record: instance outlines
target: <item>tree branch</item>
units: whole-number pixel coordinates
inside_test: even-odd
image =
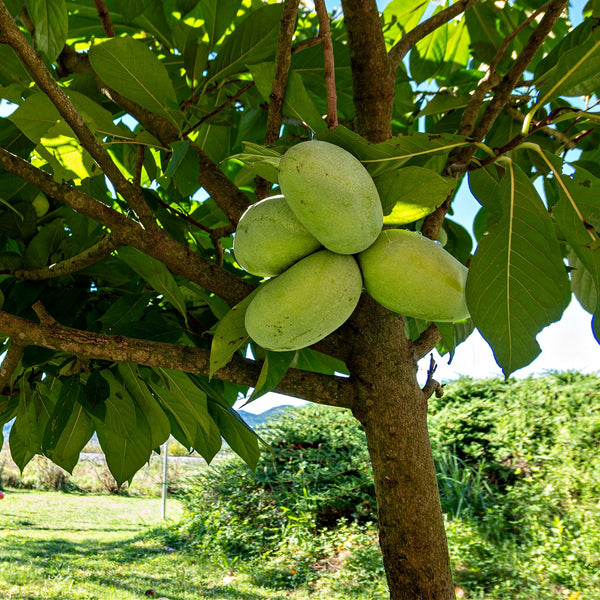
[[[180,133],[169,120],[151,112],[110,88],[97,76],[91,67],[87,55],[81,54],[66,46],[59,59],[60,73],[62,77],[71,72],[88,72],[94,76],[101,93],[134,117],[142,126],[153,135],[166,147],[180,138]],[[236,226],[239,219],[250,203],[248,198],[220,169],[197,144],[190,142],[190,147],[197,153],[199,165],[199,176],[198,185],[206,190],[210,196],[223,211],[233,225]]]
[[[69,275],[100,261],[118,248],[119,244],[114,241],[113,237],[109,234],[101,238],[97,243],[78,254],[62,261],[45,267],[33,269],[4,269],[0,270],[0,274],[9,274],[16,278],[26,280],[42,280]]]
[[[479,111],[488,92],[496,86],[502,81],[501,76],[495,71],[511,41],[540,14],[546,10],[553,1],[549,0],[548,2],[537,9],[524,21],[517,26],[503,41],[494,58],[490,64],[485,76],[481,80],[463,114],[459,127],[458,134],[466,136],[470,136],[473,130]]]
[[[529,64],[557,22],[569,0],[552,0],[538,26],[513,64],[496,89],[494,96],[487,106],[483,115],[474,128],[471,137],[476,141],[482,141],[491,128],[497,117],[505,106],[510,102],[512,92]],[[451,173],[454,169],[462,173],[475,152],[475,145],[459,150],[449,163],[447,170]]]
[[[324,0],[315,0],[315,6],[319,21],[319,37],[323,45],[324,65],[324,76],[326,89],[327,111],[327,126],[331,130],[338,126],[337,103],[337,93],[335,79],[335,71],[334,54],[331,36],[329,18]]]
[[[111,18],[108,9],[104,0],[94,0],[95,5],[100,19],[107,37],[115,37],[115,33]]]
[[[191,281],[216,294],[229,303],[236,304],[255,288],[250,283],[221,268],[172,238],[162,228],[155,232],[150,232],[131,219],[69,185],[55,182],[51,175],[35,167],[28,162],[0,148],[0,167],[30,183],[48,195],[61,200],[75,211],[86,215],[102,224],[111,230],[113,240],[120,245],[130,245],[160,261],[173,273],[180,275]]]
[[[0,310],[0,331],[20,346],[35,345],[75,355],[81,359],[96,359],[114,362],[129,362],[146,366],[167,368],[190,373],[209,375],[210,350],[113,335],[91,333],[60,325],[46,313],[42,306],[37,303],[33,308],[44,317],[39,324]],[[353,397],[353,388],[348,378],[326,375],[294,369],[290,369],[275,390],[280,393],[287,394],[324,404],[347,407]],[[235,355],[231,362],[214,375],[219,379],[240,385],[253,386],[258,379],[261,367],[260,363]]]
[[[443,386],[437,381],[433,377],[434,374],[437,368],[437,367],[432,354],[430,358],[430,363],[427,374],[427,379],[425,384],[422,390],[425,400],[428,400],[434,393],[439,398],[443,396]]]
[[[429,18],[418,25],[413,29],[402,37],[402,39],[389,50],[389,57],[394,69],[397,69],[408,52],[421,40],[441,26],[460,14],[464,12],[478,0],[459,0],[459,1],[445,9],[433,15]]]
[[[496,91],[480,120],[474,128],[471,135],[474,141],[481,141],[488,133],[500,112],[510,101],[513,89],[518,85],[520,79],[527,67],[558,20],[564,8],[568,4],[568,0],[552,0],[547,11],[534,32],[508,72],[497,86]],[[445,170],[447,174],[457,176],[464,173],[477,148],[474,144],[450,154]],[[450,197],[432,213],[425,218],[421,231],[425,235],[434,239],[450,207]],[[468,120],[466,116],[461,124],[464,131],[468,131],[476,118],[479,109],[474,104],[480,100],[479,96],[486,88],[482,88],[473,102]]]
[[[291,50],[299,3],[299,0],[284,0],[282,18],[281,18],[275,58],[273,79],[269,99],[265,137],[265,144],[273,144],[279,137],[282,122],[285,93],[291,62]],[[255,179],[255,193],[258,199],[266,198],[270,194],[271,183],[258,175]]]
[[[417,361],[424,357],[429,352],[443,339],[437,327],[434,323],[431,323],[412,344],[415,358]]]
[[[17,366],[24,350],[25,346],[15,340],[13,336],[9,336],[11,340],[10,344],[2,361],[0,364],[0,393],[4,390]]]
[[[375,0],[342,0],[345,26],[349,43],[355,113],[355,126],[357,133],[374,143],[387,140],[393,134],[391,130],[395,80],[395,70],[387,53],[381,26],[379,12]]]
[[[12,18],[4,2],[0,0],[0,27],[8,42],[15,52],[23,61],[41,90],[48,96],[66,122],[71,128],[81,143],[112,183],[117,191],[132,207],[137,213],[146,228],[153,230],[159,228],[147,206],[140,191],[127,181],[109,155],[91,131],[64,91],[55,81],[45,64],[33,48],[28,42]]]

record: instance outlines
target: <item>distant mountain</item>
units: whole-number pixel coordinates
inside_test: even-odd
[[[255,414],[242,410],[237,410],[242,419],[252,428],[262,425],[271,420],[280,417],[291,408],[294,406],[292,405],[281,405],[270,409],[259,414]]]

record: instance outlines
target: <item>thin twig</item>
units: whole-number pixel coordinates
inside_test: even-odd
[[[433,15],[429,18],[418,25],[402,37],[401,40],[390,49],[389,54],[390,59],[394,68],[398,67],[408,52],[412,48],[421,40],[441,26],[465,11],[474,4],[478,0],[460,0],[447,8]]]
[[[496,69],[511,41],[540,14],[548,8],[552,1],[550,0],[537,9],[524,21],[511,32],[503,41],[495,56],[491,62],[485,75],[478,85],[473,95],[462,116],[458,132],[460,135],[469,136],[473,131],[479,111],[488,92],[501,82],[501,76],[496,73]]]
[[[271,144],[279,138],[282,122],[285,93],[291,62],[291,50],[299,3],[299,0],[284,0],[283,5],[283,11],[280,23],[279,33],[274,66],[274,72],[269,100],[265,138],[265,144]],[[255,194],[259,200],[268,196],[272,184],[258,175],[255,179]]]
[[[322,43],[324,60],[324,76],[326,89],[327,111],[327,126],[331,130],[338,126],[337,103],[337,93],[335,79],[335,65],[333,47],[330,28],[329,17],[324,0],[315,0],[315,6],[319,21],[319,37]]]
[[[145,146],[141,144],[137,146],[136,156],[136,160],[134,168],[133,179],[132,178],[133,185],[137,188],[141,188],[141,180],[143,164],[144,159],[145,155]]]
[[[442,397],[444,392],[443,387],[440,383],[432,378],[437,368],[437,366],[434,359],[432,354],[430,357],[430,363],[427,374],[427,379],[422,391],[426,401],[435,393],[438,398]]]
[[[26,345],[23,345],[18,341],[19,335],[15,335],[11,337],[10,344],[0,365],[0,393],[3,393],[4,388],[9,382],[18,364]]]
[[[102,238],[95,244],[78,254],[62,261],[45,267],[33,269],[1,269],[0,273],[8,273],[16,278],[26,280],[42,280],[69,275],[100,261],[113,252],[119,245],[110,233]]]
[[[115,32],[111,18],[106,4],[104,0],[94,0],[95,5],[104,30],[107,37],[115,37]]]
[[[206,115],[205,115],[196,123],[191,127],[184,131],[183,135],[186,137],[195,130],[208,120],[221,112],[226,108],[236,101],[248,90],[255,85],[254,82],[249,82],[226,101],[222,104],[217,107],[212,111]]]

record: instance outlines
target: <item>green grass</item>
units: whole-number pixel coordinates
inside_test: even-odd
[[[258,584],[256,576],[235,564],[231,565],[168,549],[152,533],[152,528],[160,524],[161,502],[159,498],[128,497],[21,490],[8,490],[0,505],[0,598],[26,600],[125,600],[146,598],[145,590],[155,590],[154,598],[166,598],[170,600],[196,600],[206,598],[225,600],[305,600],[309,598],[355,599],[373,600],[372,596],[338,593],[311,588],[279,590],[274,588],[271,581],[263,578]],[[286,573],[293,574],[293,559],[287,564],[278,564],[278,573],[272,572],[274,580]],[[176,518],[180,510],[175,500],[168,500],[168,516]],[[356,581],[356,589],[361,588],[361,582]]]

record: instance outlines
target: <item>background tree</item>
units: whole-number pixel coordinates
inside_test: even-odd
[[[0,1],[0,85],[14,112],[0,121],[0,287],[4,301],[0,319],[5,355],[0,370],[0,422],[16,419],[10,434],[11,454],[22,468],[38,452],[70,470],[95,429],[117,482],[128,481],[170,434],[210,460],[225,441],[253,466],[260,446],[231,407],[252,385],[255,397],[271,389],[316,402],[349,408],[366,429],[378,503],[380,539],[392,599],[445,599],[454,597],[438,491],[426,424],[427,398],[440,391],[431,367],[423,390],[417,382],[417,362],[435,348],[452,353],[476,326],[491,346],[506,375],[532,361],[540,350],[534,337],[543,327],[559,319],[573,292],[590,312],[598,316],[600,200],[596,98],[600,68],[599,6],[594,0],[585,7],[583,23],[573,29],[568,19],[567,0],[499,2],[462,0],[444,7],[421,0],[394,0],[380,14],[374,0],[344,0],[342,13],[328,14],[321,0],[313,13],[296,0],[268,4],[257,0],[145,0],[78,2],[59,0]],[[244,300],[260,282],[240,269],[231,253],[232,235],[240,216],[253,201],[277,191],[277,164],[282,152],[298,141],[315,137],[340,145],[362,160],[378,186],[388,226],[410,228],[436,240],[442,227],[449,238],[445,248],[470,267],[466,293],[472,320],[455,324],[426,322],[393,314],[364,294],[349,322],[315,346],[292,353],[266,352],[248,339],[243,327]],[[475,221],[476,253],[469,232],[449,218],[453,194],[464,177],[482,206]],[[566,164],[564,153],[577,148],[576,161]],[[427,294],[428,274],[423,272],[422,293]]]

